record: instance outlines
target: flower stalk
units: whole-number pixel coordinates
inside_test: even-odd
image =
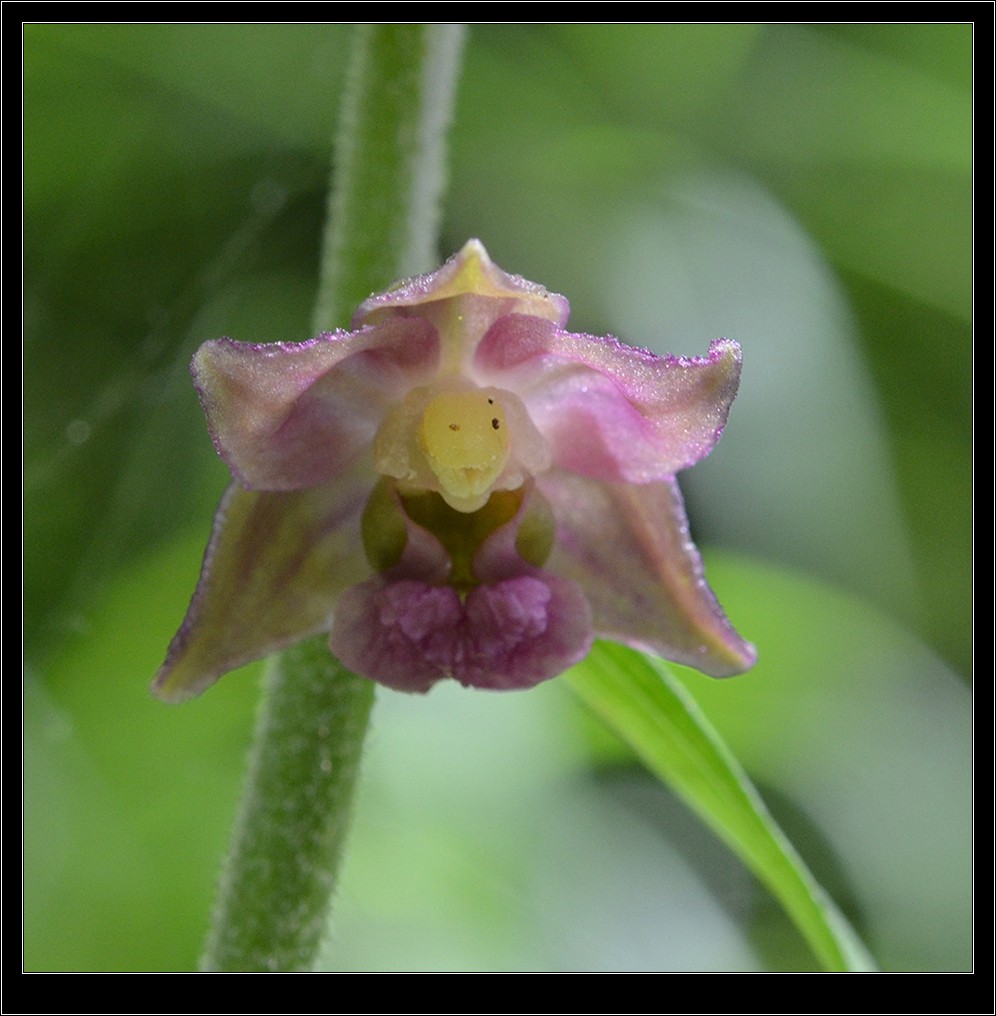
[[[355,307],[371,293],[404,276],[428,271],[436,262],[441,197],[445,186],[445,135],[451,120],[464,30],[459,24],[359,25],[336,145],[319,287],[313,322],[315,334],[345,324]]]
[[[366,728],[374,697],[374,684],[348,672],[330,656],[324,639],[310,639],[282,653],[270,667],[255,740],[251,752],[246,790],[233,836],[232,849],[222,881],[215,919],[202,963],[204,971],[300,971],[309,969],[326,927],[329,905],[343,848]]]
[[[326,925],[375,685],[349,672],[330,656],[325,638],[308,640],[283,653],[272,665],[261,710],[242,803],[201,968],[216,971],[296,971],[310,968]],[[460,25],[380,24],[358,28],[353,67],[344,99],[315,316],[318,329],[332,327],[365,296],[393,279],[425,269],[434,258],[443,180],[445,130],[449,121],[458,70],[462,31]]]

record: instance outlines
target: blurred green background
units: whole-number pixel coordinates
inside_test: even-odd
[[[753,775],[775,815],[887,970],[968,970],[971,958],[971,669],[972,25],[480,25],[471,26],[453,131],[441,256],[480,236],[498,264],[570,297],[574,328],[690,356],[724,334],[744,345],[743,388],[717,451],[681,479],[712,584],[737,627],[760,647],[753,673],[722,684],[682,670],[689,687]],[[183,708],[159,705],[146,689],[190,596],[226,471],[214,455],[186,369],[193,350],[209,337],[295,341],[309,337],[331,146],[352,30],[350,25],[28,25],[24,27],[25,766],[24,961],[27,970],[181,970],[195,967],[240,783],[262,668],[249,667]],[[495,696],[442,686],[424,699],[380,693],[326,963],[329,970],[787,970],[812,968],[813,960],[770,898],[726,849],[598,730],[556,681],[525,695]]]

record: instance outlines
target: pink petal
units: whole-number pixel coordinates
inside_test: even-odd
[[[192,371],[218,452],[242,485],[252,489],[293,490],[325,483],[337,477],[371,442],[385,410],[409,389],[434,377],[439,357],[439,337],[428,323],[412,319],[391,321],[359,332],[326,334],[308,342],[254,345],[225,339],[205,342],[194,357]]]
[[[370,573],[360,549],[359,517],[372,480],[357,470],[332,487],[320,487],[298,492],[249,492],[233,484],[227,491],[218,510],[196,590],[183,622],[154,681],[153,691],[165,701],[181,701],[200,693],[224,673],[306,637],[328,629],[335,600],[342,590]]]
[[[675,479],[640,486],[597,481],[557,470],[540,479],[539,485],[555,511],[559,536],[548,567],[580,585],[591,604],[595,634],[696,668],[717,678],[740,673],[752,666],[756,658],[754,647],[740,637],[727,619],[705,579],[701,559],[690,537],[682,499]]]
[[[538,429],[549,442],[556,465],[593,478],[643,483],[666,478],[706,456],[721,434],[739,383],[741,352],[738,344],[725,339],[712,342],[707,358],[660,357],[610,339],[563,332],[546,320],[512,315],[497,322],[478,347],[474,364],[488,383],[515,391],[524,401]]]
[[[329,640],[330,650],[345,666],[357,673],[401,691],[424,692],[448,673],[455,634],[462,628],[463,610],[458,594],[450,586],[432,586],[416,580],[389,581],[377,578],[348,589],[339,599]]]
[[[454,668],[454,677],[463,685],[500,690],[526,688],[558,675],[588,654],[592,640],[591,612],[584,594],[571,582],[541,573],[478,587],[471,591],[466,602],[467,628],[467,648],[459,666]]]
[[[437,681],[450,675],[464,685],[501,690],[527,688],[560,673],[585,656],[591,644],[590,612],[583,594],[571,583],[541,573],[475,587],[463,602],[451,586],[431,586],[416,580],[390,581],[378,578],[349,589],[339,600],[330,640],[330,650],[351,670],[401,691],[425,692]]]

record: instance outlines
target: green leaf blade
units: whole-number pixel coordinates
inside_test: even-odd
[[[588,657],[565,677],[582,702],[634,750],[648,769],[668,785],[729,845],[780,901],[824,967],[834,971],[872,971],[878,968],[866,948],[775,822],[744,770],[688,693],[664,665],[623,646],[598,642]]]

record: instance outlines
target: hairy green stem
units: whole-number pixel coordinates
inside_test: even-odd
[[[244,792],[201,969],[216,971],[296,971],[310,968],[326,926],[373,696],[373,683],[346,670],[329,653],[324,640],[316,638],[283,653],[270,668]],[[462,37],[462,25],[383,24],[360,26],[336,144],[336,160],[314,322],[319,332],[345,323],[346,314],[369,293],[404,275],[426,270],[434,259],[444,175],[444,140],[452,109]]]
[[[373,683],[338,667],[321,638],[300,643],[273,661],[268,674],[267,690],[250,759],[246,793],[234,833],[232,853],[221,886],[219,906],[202,965],[205,970],[238,971],[292,971],[308,969],[324,930],[338,862],[341,855],[367,722],[374,696]]]
[[[362,300],[403,276],[428,271],[436,263],[440,197],[445,181],[445,136],[452,112],[463,33],[462,25],[361,25],[337,142],[319,291],[313,323],[317,332],[342,324]]]

